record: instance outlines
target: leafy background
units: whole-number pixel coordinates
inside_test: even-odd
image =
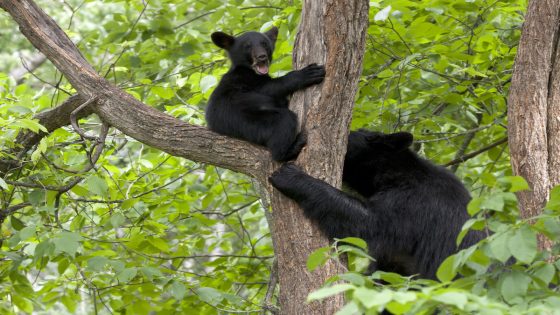
[[[47,137],[28,155],[21,157],[25,164],[0,178],[0,210],[23,203],[30,204],[3,221],[0,255],[0,312],[4,314],[26,313],[43,314],[147,314],[263,312],[276,301],[268,286],[274,255],[266,218],[266,204],[260,198],[259,189],[250,178],[223,169],[169,156],[111,129],[96,168],[82,174],[94,143],[82,140],[69,128],[61,128]],[[535,303],[550,314],[560,307],[560,298],[548,285],[558,281],[558,264],[546,264],[547,256],[536,251],[536,231],[558,238],[558,203],[549,205],[550,212],[533,225],[519,219],[514,192],[527,187],[522,179],[511,177],[507,144],[507,94],[527,0],[370,0],[370,22],[362,74],[351,126],[389,132],[406,129],[416,137],[416,150],[422,155],[453,170],[467,185],[475,198],[469,209],[475,217],[467,226],[498,232],[478,247],[445,262],[439,275],[446,285],[405,279],[394,275],[376,274],[389,285],[376,287],[370,279],[352,271],[339,277],[347,287],[329,287],[309,297],[315,300],[336,292],[348,292],[349,304],[341,313],[376,312],[386,306],[398,313],[422,314],[445,302],[452,313],[481,312],[492,314],[534,313]],[[274,25],[281,29],[271,70],[275,77],[291,70],[291,52],[301,10],[301,1],[234,0],[230,1],[175,1],[169,0],[131,1],[37,0],[38,5],[58,22],[100,73],[143,102],[189,123],[204,126],[204,109],[210,93],[228,67],[227,56],[210,42],[210,33],[219,30],[235,34],[248,30],[266,30]],[[11,159],[16,135],[23,130],[41,130],[32,115],[59,105],[75,91],[48,61],[16,83],[9,74],[36,53],[5,12],[0,12],[0,90],[0,159]],[[351,270],[359,264],[361,243],[350,239],[351,246],[337,246],[350,254]],[[328,248],[310,258],[311,269],[330,257],[337,259],[338,251]],[[94,115],[80,122],[90,135],[99,133],[100,121]],[[79,179],[79,183],[63,194],[53,189]],[[469,280],[450,282],[459,271]],[[504,267],[504,263],[512,256],[519,262]]]

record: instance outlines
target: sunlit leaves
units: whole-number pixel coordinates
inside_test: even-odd
[[[55,251],[62,252],[66,253],[70,255],[74,255],[77,251],[80,245],[80,241],[83,239],[81,235],[77,233],[69,232],[61,232],[53,238],[53,243],[55,246]]]
[[[391,10],[391,6],[389,4],[388,6],[384,8],[375,14],[374,19],[374,21],[385,21],[388,17]]]
[[[325,287],[315,291],[308,296],[307,300],[310,301],[321,299],[344,292],[349,290],[354,289],[354,286],[347,284],[335,284],[335,285],[327,287]]]

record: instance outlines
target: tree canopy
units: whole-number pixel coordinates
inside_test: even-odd
[[[212,164],[192,161],[163,152],[110,127],[107,132],[101,120],[86,109],[80,112],[79,126],[89,137],[80,136],[67,121],[52,127],[39,123],[42,114],[63,104],[84,103],[70,82],[30,44],[7,12],[0,11],[0,92],[0,311],[4,314],[29,313],[94,314],[165,314],[194,312],[204,314],[277,312],[277,275],[271,236],[269,203],[258,180]],[[527,314],[558,314],[560,296],[557,290],[560,263],[550,258],[558,254],[558,245],[550,252],[537,249],[537,233],[542,233],[557,245],[560,234],[560,190],[553,189],[545,212],[537,218],[521,219],[514,193],[528,188],[523,178],[512,176],[507,141],[507,102],[513,67],[527,0],[371,0],[365,54],[350,128],[365,128],[387,132],[402,130],[414,133],[417,152],[436,163],[446,165],[460,177],[474,196],[468,210],[473,217],[465,226],[494,233],[480,244],[446,260],[437,274],[442,283],[410,279],[380,272],[369,278],[358,273],[365,260],[361,241],[354,239],[337,241],[337,250],[327,247],[312,253],[307,264],[311,270],[342,252],[348,253],[349,268],[333,279],[345,282],[313,292],[309,300],[316,300],[345,291],[348,304],[339,314],[374,313],[385,307],[396,313],[422,314],[442,304],[450,313]],[[280,32],[270,73],[277,76],[292,70],[292,50],[301,13],[301,1],[234,0],[230,1],[132,1],[36,0],[37,5],[60,25],[95,71],[138,100],[187,123],[204,127],[204,108],[215,85],[228,68],[227,57],[211,43],[210,33],[219,30],[234,34],[249,30],[265,31],[275,24]],[[227,167],[244,158],[233,156],[222,165]],[[383,287],[373,283],[374,278],[387,281]],[[30,132],[49,135],[34,138]],[[453,280],[458,273],[465,278]]]

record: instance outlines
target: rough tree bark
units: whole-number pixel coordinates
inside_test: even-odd
[[[19,25],[21,31],[37,49],[43,53],[65,76],[77,91],[79,95],[50,113],[45,113],[49,132],[68,123],[68,115],[80,102],[95,99],[82,115],[94,112],[105,122],[139,141],[173,155],[226,168],[253,176],[263,184],[278,164],[272,162],[267,151],[250,144],[218,135],[202,127],[192,126],[160,112],[142,103],[116,87],[96,73],[60,27],[31,0],[0,0],[0,7],[9,13]],[[323,85],[309,89],[295,96],[291,107],[302,116],[303,127],[308,133],[308,145],[297,160],[310,174],[323,179],[336,186],[340,186],[342,165],[352,107],[362,63],[368,19],[368,0],[305,0],[303,7],[300,29],[297,36],[294,59],[296,69],[313,62],[322,63],[326,66],[327,76]],[[303,217],[302,212],[297,206],[267,185],[271,196],[274,217],[272,229],[279,270],[280,295],[279,300],[282,314],[332,314],[343,305],[342,297],[338,296],[321,303],[305,304],[307,293],[315,289],[336,272],[336,266],[331,263],[323,269],[313,273],[307,272],[305,263],[308,255],[312,250],[328,244],[327,239]],[[25,136],[20,138],[22,144],[36,143],[41,135],[34,137]]]
[[[532,190],[518,193],[522,216],[529,218],[539,214],[548,199],[550,189],[555,185],[560,184],[560,52],[558,39],[560,35],[560,0],[532,0],[529,5],[515,62],[508,103],[508,134],[512,166],[515,174],[522,176],[527,180]],[[549,249],[552,243],[541,235],[539,239],[539,249]]]
[[[364,0],[308,0],[303,3],[302,15],[294,50],[294,68],[300,68],[310,63],[325,64],[327,76],[323,84],[306,90],[294,95],[290,106],[299,116],[304,129],[308,134],[308,143],[296,161],[311,175],[320,178],[333,185],[339,187],[341,182],[343,159],[346,149],[348,130],[358,79],[361,73],[362,61],[365,45],[365,36],[367,31],[369,2]],[[273,190],[272,201],[274,220],[273,228],[275,240],[280,288],[279,300],[283,314],[333,314],[344,304],[341,294],[320,303],[304,304],[308,293],[320,287],[326,279],[337,272],[337,267],[334,262],[330,262],[323,268],[312,273],[306,270],[306,259],[310,252],[320,247],[328,245],[328,240],[304,217],[303,213],[295,203]]]

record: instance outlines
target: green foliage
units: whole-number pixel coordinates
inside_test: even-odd
[[[437,276],[441,282],[405,277],[395,274],[378,271],[369,276],[359,273],[350,265],[349,271],[329,279],[327,286],[310,294],[308,300],[319,300],[338,293],[345,292],[348,304],[336,314],[354,314],[358,313],[377,314],[386,309],[395,314],[430,314],[437,309],[449,314],[560,314],[560,292],[556,289],[560,283],[560,263],[551,263],[551,257],[558,257],[560,253],[560,234],[556,233],[560,228],[559,213],[546,210],[543,214],[529,220],[520,219],[516,201],[514,196],[498,209],[484,206],[494,196],[486,196],[481,201],[473,200],[469,207],[476,208],[477,215],[473,220],[476,224],[467,223],[464,229],[472,228],[489,232],[487,239],[446,259],[439,268]],[[551,252],[537,252],[537,233],[544,233],[555,245]],[[327,251],[331,259],[338,259],[344,251],[334,245],[317,251]],[[493,193],[506,195],[517,189],[517,185],[504,185],[494,189]],[[559,186],[553,189],[551,200],[560,196]],[[509,179],[508,184],[522,182],[522,179],[513,177]],[[363,251],[363,248],[355,248],[355,251]],[[361,255],[366,256],[365,250]]]
[[[169,156],[111,129],[96,167],[86,172],[95,142],[84,141],[69,127],[58,129],[21,155],[17,135],[23,131],[46,131],[32,116],[63,103],[75,90],[48,61],[16,83],[9,73],[21,66],[20,56],[27,60],[36,52],[5,12],[0,12],[0,90],[0,163],[17,160],[5,173],[0,172],[0,210],[10,215],[0,217],[0,314],[43,313],[70,314],[99,313],[148,314],[262,312],[266,304],[274,304],[267,292],[273,253],[270,235],[259,193],[249,178],[231,172]],[[408,130],[415,134],[419,153],[441,164],[453,161],[458,173],[475,196],[468,210],[474,217],[464,228],[485,229],[494,232],[487,240],[446,260],[437,274],[443,284],[379,272],[368,278],[360,274],[372,258],[366,254],[364,242],[353,237],[336,241],[335,247],[320,249],[311,255],[307,266],[311,271],[341,253],[345,253],[351,270],[332,279],[346,282],[312,294],[309,299],[319,299],[337,292],[347,292],[349,303],[339,314],[374,313],[384,306],[397,313],[422,314],[442,304],[448,312],[497,314],[550,313],[560,308],[560,297],[547,286],[558,283],[558,264],[545,264],[546,257],[535,249],[537,232],[557,241],[559,233],[560,189],[553,190],[545,212],[530,224],[519,219],[513,193],[527,188],[527,182],[511,175],[506,144],[496,145],[462,163],[461,156],[492,144],[506,136],[506,96],[527,0],[428,0],[374,0],[371,5],[366,54],[351,127],[364,127],[383,131]],[[277,76],[291,69],[291,53],[302,1],[230,0],[70,1],[57,2],[37,0],[38,4],[62,26],[96,70],[139,100],[191,124],[205,125],[203,110],[212,90],[229,65],[224,53],[210,42],[210,34],[217,29],[235,34],[247,30],[265,30],[276,24],[280,31],[271,72]],[[100,121],[92,115],[79,123],[90,134],[99,134]],[[512,257],[518,262],[504,268],[502,264]],[[379,278],[387,282],[385,286],[374,284]],[[465,277],[451,281],[458,273]]]
[[[273,254],[269,231],[259,197],[249,178],[224,170],[173,157],[143,145],[115,130],[110,131],[103,152],[94,169],[82,172],[89,164],[89,153],[96,142],[84,141],[69,127],[56,130],[20,158],[24,167],[17,167],[0,176],[0,211],[21,204],[25,205],[1,222],[2,239],[0,251],[0,314],[33,313],[89,314],[93,313],[160,314],[183,313],[212,314],[231,311],[262,311]],[[291,70],[291,47],[299,16],[299,2],[291,5],[282,1],[243,0],[233,1],[182,1],[152,0],[145,8],[142,1],[70,1],[54,5],[49,0],[36,2],[61,25],[96,69],[129,93],[146,103],[192,124],[204,125],[204,107],[211,91],[228,66],[225,54],[211,43],[210,34],[218,29],[233,33],[270,28],[272,22],[281,28],[273,72]],[[19,53],[26,59],[36,52],[6,13],[0,12],[1,37],[0,94],[0,160],[18,159],[16,137],[21,130],[46,131],[32,116],[60,104],[74,91],[48,61],[24,77],[23,83],[17,84],[7,74],[20,65]],[[100,121],[93,116],[79,122],[89,135],[99,134]],[[76,180],[77,184],[64,191],[56,190]],[[28,188],[15,183],[32,184]]]

